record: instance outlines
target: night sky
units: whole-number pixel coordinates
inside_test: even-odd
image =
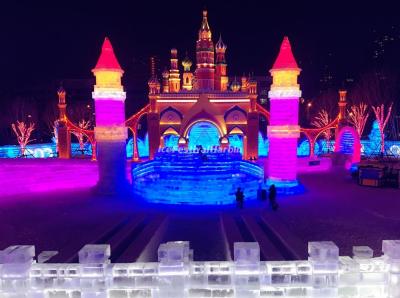
[[[385,45],[384,62],[399,70],[399,28],[400,18],[395,7],[380,1],[373,6],[366,4],[347,4],[336,1],[320,1],[319,5],[297,1],[191,1],[130,1],[122,2],[114,0],[106,3],[98,1],[8,1],[2,4],[0,22],[2,41],[0,49],[1,71],[0,95],[9,92],[16,92],[24,87],[56,80],[69,79],[92,78],[91,70],[96,63],[104,36],[109,36],[121,65],[125,70],[127,78],[137,79],[135,83],[145,90],[145,80],[148,76],[148,60],[151,55],[159,55],[161,70],[166,65],[170,48],[177,46],[181,60],[187,50],[193,59],[195,43],[201,20],[201,9],[207,8],[214,41],[218,39],[220,32],[227,46],[228,75],[241,75],[252,71],[257,75],[267,75],[277,53],[283,36],[289,35],[295,55],[302,69],[302,88],[307,96],[313,96],[320,88],[320,76],[328,70],[334,77],[334,84],[339,86],[347,78],[355,78],[361,73],[373,67],[377,60],[373,56],[376,45],[374,41],[388,34],[393,40],[389,46]]]

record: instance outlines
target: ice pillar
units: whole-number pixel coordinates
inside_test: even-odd
[[[34,246],[22,245],[18,245],[16,246],[11,246],[1,251],[0,252],[0,297],[44,297],[31,288],[30,279],[30,274],[31,268],[35,254],[35,250]]]
[[[183,241],[177,241],[173,242],[168,242],[160,245],[158,250],[159,272],[158,282],[159,282],[158,286],[159,290],[163,297],[186,297],[185,281],[186,281],[190,271],[189,263],[193,258],[193,252],[189,246],[189,242]]]
[[[400,240],[383,240],[383,250],[387,266],[388,266],[388,274],[387,278],[388,282],[388,297],[391,298],[400,297]]]
[[[97,155],[99,170],[99,180],[97,186],[98,192],[106,194],[115,194],[125,192],[128,188],[128,184],[126,174],[126,149],[127,129],[125,126],[125,103],[126,94],[121,83],[121,79],[123,72],[114,54],[110,41],[106,38],[103,45],[101,54],[96,66],[93,70],[96,79],[96,83],[92,95],[95,102],[95,111],[96,125],[94,129],[97,146]]]
[[[308,245],[309,261],[311,265],[313,274],[312,279],[312,293],[311,297],[323,297],[327,298],[332,297],[338,297],[339,268],[339,249],[332,241],[322,241],[320,242],[309,242]]]
[[[107,286],[106,282],[107,278],[107,267],[111,261],[109,259],[111,254],[110,245],[99,245],[87,244],[79,251],[80,275],[81,298],[106,298],[110,296],[107,293]]]
[[[298,123],[299,101],[301,93],[297,80],[300,71],[294,58],[288,38],[286,36],[282,43],[279,54],[272,69],[270,70],[273,80],[269,93],[270,103],[270,124],[268,128],[269,147],[268,170],[268,183],[282,188],[297,186],[297,139],[299,138],[300,128]]]

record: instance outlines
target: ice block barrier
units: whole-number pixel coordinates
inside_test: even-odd
[[[292,261],[260,261],[260,248],[257,242],[240,242],[234,244],[234,261],[215,261],[199,262],[193,261],[193,252],[188,241],[168,242],[160,245],[158,252],[158,262],[146,263],[110,263],[111,250],[109,245],[86,245],[79,252],[79,263],[50,263],[51,259],[45,263],[36,263],[34,246],[12,246],[0,251],[0,298],[38,298],[57,297],[76,298],[108,297],[115,298],[148,297],[160,298],[167,297],[234,297],[238,298],[261,297],[287,297],[396,298],[400,297],[400,240],[384,240],[383,245],[383,256],[373,257],[373,252],[368,246],[358,246],[353,248],[353,256],[340,256],[338,247],[332,242],[310,242],[308,248],[309,256],[308,260]]]

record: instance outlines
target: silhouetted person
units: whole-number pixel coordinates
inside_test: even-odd
[[[267,191],[264,187],[261,192],[261,199],[262,201],[266,201],[267,199]]]
[[[241,209],[243,208],[244,196],[243,192],[240,187],[238,187],[236,192],[235,193],[237,205],[237,207]]]
[[[276,211],[278,209],[278,205],[276,201],[276,194],[277,196],[276,188],[274,184],[272,184],[269,188],[269,202],[272,209],[272,210]]]
[[[258,200],[262,200],[262,189],[263,191],[261,184],[259,184],[257,191],[257,198]]]

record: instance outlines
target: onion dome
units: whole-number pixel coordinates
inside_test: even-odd
[[[168,70],[169,69],[165,69],[162,73],[162,77],[165,79],[168,79],[170,74]]]
[[[62,84],[61,84],[57,91],[58,94],[65,94],[66,92]]]
[[[223,42],[222,39],[221,34],[219,38],[219,39],[215,46],[217,52],[218,51],[225,51],[227,47]]]
[[[203,18],[200,30],[199,31],[199,39],[211,39],[211,31],[208,22],[207,16],[207,12],[205,9],[203,12]]]
[[[186,56],[182,61],[182,65],[184,69],[185,72],[190,72],[190,69],[193,63],[192,62],[189,58],[187,54]]]
[[[235,77],[233,82],[231,83],[230,87],[232,91],[237,92],[240,90],[241,86],[240,82],[238,81],[237,81],[236,77]]]
[[[159,80],[158,80],[157,76],[152,76],[148,81],[149,86],[151,84],[159,84]]]

